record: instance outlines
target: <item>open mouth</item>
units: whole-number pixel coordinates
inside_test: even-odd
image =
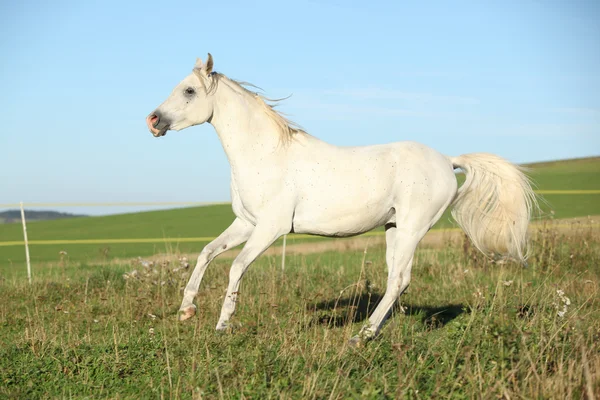
[[[161,119],[156,113],[151,113],[146,119],[147,126],[154,137],[160,137],[165,135],[169,127],[168,124],[162,124],[162,128],[160,125]]]
[[[161,137],[166,135],[167,130],[168,129],[164,128],[163,129],[155,131],[152,132],[153,136],[157,137]]]

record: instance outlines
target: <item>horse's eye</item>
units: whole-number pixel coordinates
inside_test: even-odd
[[[188,87],[185,91],[186,94],[188,95],[192,95],[196,92],[195,91],[192,87]]]

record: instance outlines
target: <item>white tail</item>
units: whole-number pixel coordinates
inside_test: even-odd
[[[524,263],[527,257],[527,231],[533,207],[538,208],[534,192],[523,168],[519,167],[496,155],[484,153],[474,153],[449,158],[455,168],[459,167],[465,171],[466,181],[459,189],[453,204],[452,215],[476,247],[486,255],[504,255]]]

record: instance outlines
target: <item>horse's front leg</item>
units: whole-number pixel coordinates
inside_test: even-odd
[[[270,215],[267,219],[259,220],[255,228],[243,249],[233,262],[230,271],[229,282],[225,299],[222,308],[219,320],[216,327],[217,331],[226,329],[229,319],[234,313],[241,279],[244,274],[251,263],[261,254],[276,240],[283,235],[289,233],[291,229],[292,223],[291,219],[292,213],[277,217]]]
[[[223,252],[244,242],[249,238],[254,226],[246,221],[236,218],[230,226],[214,240],[205,246],[198,257],[196,265],[187,285],[185,289],[180,311],[179,320],[183,321],[192,317],[195,313],[196,309],[193,300],[198,291],[203,276],[208,266],[213,259]]]

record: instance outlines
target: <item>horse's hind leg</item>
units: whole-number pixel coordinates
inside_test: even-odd
[[[388,280],[389,276],[391,269],[392,271],[394,256],[394,250],[396,233],[396,229],[397,229],[395,224],[385,224],[386,242],[386,263],[388,274]]]
[[[398,224],[397,228],[389,228],[386,232],[387,249],[386,260],[388,264],[388,279],[386,292],[375,310],[369,318],[368,323],[363,327],[358,336],[353,337],[350,341],[350,345],[358,345],[363,341],[374,338],[379,332],[383,324],[390,313],[394,304],[410,283],[412,265],[414,253],[418,244],[428,230],[430,225],[428,224],[417,229],[410,229],[413,227]]]

